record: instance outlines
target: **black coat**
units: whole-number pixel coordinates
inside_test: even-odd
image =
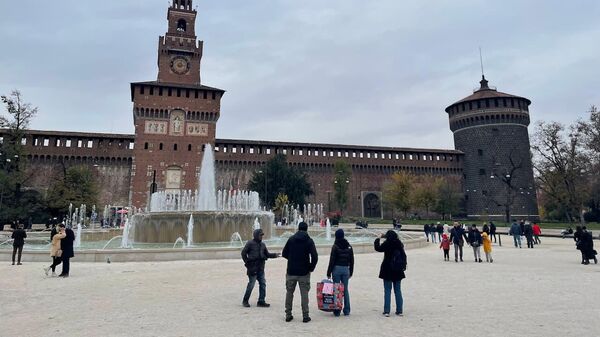
[[[75,238],[74,232],[70,229],[66,227],[65,234],[66,234],[65,238],[61,239],[61,243],[62,257],[65,258],[70,258],[74,257],[74,252],[73,245]]]
[[[405,278],[405,274],[404,271],[397,271],[392,269],[392,259],[396,250],[400,250],[404,254],[406,262],[406,256],[403,245],[401,241],[397,239],[387,239],[380,245],[380,238],[377,238],[374,243],[374,249],[379,252],[384,252],[384,258],[382,262],[380,267],[379,278],[389,281],[399,281]]]
[[[596,251],[594,250],[594,246],[593,237],[591,233],[587,231],[583,232],[582,231],[576,248],[581,250],[583,256],[587,259],[593,259],[596,255]]]
[[[471,245],[476,246],[481,246],[483,242],[482,236],[480,232],[476,229],[469,231],[468,237],[468,241]]]
[[[463,228],[461,227],[453,227],[450,231],[450,240],[453,244],[457,244],[461,246],[463,246],[464,243],[463,238],[468,241],[467,237]]]
[[[248,241],[245,246],[242,250],[241,255],[245,265],[247,269],[247,275],[255,275],[259,272],[264,271],[265,265],[265,261],[269,258],[276,258],[277,254],[269,252],[264,242],[255,234],[254,235],[254,239]]]
[[[15,229],[12,233],[11,237],[13,240],[13,246],[19,247],[24,245],[24,240],[27,236],[27,235],[24,229]]]
[[[327,271],[327,276],[330,277],[333,271],[334,266],[349,266],[350,277],[353,275],[354,263],[354,256],[352,247],[346,239],[337,240],[337,238],[332,247],[330,257],[329,263]]]
[[[299,231],[289,238],[282,252],[282,256],[288,260],[287,267],[287,274],[294,276],[303,276],[313,272],[316,267],[318,260],[318,254],[314,242],[310,237],[306,231]]]

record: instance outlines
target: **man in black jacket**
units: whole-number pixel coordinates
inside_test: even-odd
[[[287,266],[286,283],[286,298],[285,303],[286,323],[293,319],[292,313],[293,299],[296,284],[299,284],[303,317],[303,322],[307,323],[311,320],[309,316],[309,304],[308,293],[310,289],[310,273],[313,272],[317,264],[318,256],[314,242],[307,233],[308,226],[305,222],[301,222],[298,227],[298,232],[289,238],[282,252],[282,256],[288,260]]]
[[[13,248],[12,261],[12,265],[15,265],[15,258],[18,252],[18,261],[17,265],[22,265],[21,260],[22,252],[24,244],[24,239],[28,236],[23,228],[23,225],[18,225],[18,226],[13,232],[11,236],[13,240]]]
[[[465,241],[469,242],[464,230],[458,222],[454,222],[454,227],[450,231],[451,235],[450,236],[450,241],[453,243],[455,255],[455,262],[457,262],[460,255],[460,261],[463,262],[463,246]]]
[[[69,277],[70,267],[70,258],[74,257],[74,252],[73,245],[75,238],[74,232],[70,228],[66,228],[65,232],[66,234],[65,238],[61,239],[62,261],[62,271],[59,277]],[[64,223],[58,226],[60,227],[64,227]]]
[[[248,282],[242,305],[245,307],[250,307],[249,300],[257,279],[259,283],[259,296],[257,304],[258,307],[268,307],[271,305],[265,302],[266,292],[266,284],[264,268],[265,268],[265,261],[270,258],[277,258],[278,254],[269,252],[265,244],[262,240],[264,233],[261,228],[253,231],[253,239],[247,242],[241,253],[242,258],[247,269]]]

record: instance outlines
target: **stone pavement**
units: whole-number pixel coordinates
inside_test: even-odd
[[[240,304],[246,281],[241,260],[187,261],[147,263],[72,263],[71,278],[65,279],[44,277],[41,263],[25,263],[21,266],[0,265],[0,337],[47,336],[280,336],[303,335],[334,336],[549,336],[600,336],[600,265],[582,266],[572,240],[546,238],[541,246],[531,249],[516,249],[507,245],[494,248],[494,263],[473,263],[471,247],[465,247],[465,263],[443,262],[441,251],[434,245],[408,251],[407,279],[402,282],[405,317],[382,317],[382,282],[377,277],[382,254],[377,253],[357,255],[355,275],[350,282],[352,316],[336,318],[316,309],[315,282],[324,277],[328,256],[322,256],[312,280],[313,285],[310,294],[312,323],[302,324],[298,289],[295,301],[295,321],[286,324],[283,311],[285,259],[267,261],[267,300],[273,305],[267,309],[255,307],[258,284],[252,298],[252,308],[243,308]]]

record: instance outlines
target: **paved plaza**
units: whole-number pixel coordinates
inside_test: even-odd
[[[0,336],[275,336],[309,335],[330,336],[600,336],[600,265],[582,266],[572,240],[543,238],[543,244],[533,249],[514,249],[504,236],[504,247],[494,247],[494,263],[473,263],[471,248],[465,247],[465,263],[443,262],[441,251],[434,245],[407,251],[409,262],[406,279],[402,282],[405,317],[382,317],[383,287],[377,276],[382,253],[356,255],[355,275],[350,282],[352,310],[351,316],[337,318],[316,309],[315,282],[324,277],[329,256],[322,256],[312,279],[310,298],[312,322],[302,324],[298,289],[295,301],[295,321],[284,323],[284,290],[285,259],[267,261],[267,300],[272,306],[266,309],[255,307],[258,285],[253,293],[252,308],[243,308],[240,303],[247,280],[241,260],[227,260],[130,263],[72,263],[71,278],[65,279],[44,277],[41,263],[25,263],[21,266],[12,266],[4,261],[0,268]]]

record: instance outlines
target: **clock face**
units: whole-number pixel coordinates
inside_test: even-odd
[[[186,58],[181,56],[176,56],[178,57],[174,57],[171,61],[171,67],[172,71],[178,74],[184,74],[188,72],[190,67],[189,62]]]

